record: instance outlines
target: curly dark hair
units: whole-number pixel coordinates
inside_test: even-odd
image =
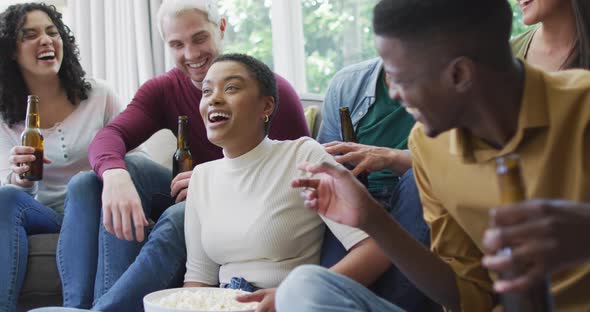
[[[213,62],[214,63],[226,61],[232,61],[240,63],[245,66],[252,77],[258,82],[260,93],[264,96],[272,96],[274,100],[274,107],[273,112],[270,117],[269,122],[265,124],[265,132],[268,134],[272,120],[276,113],[279,103],[277,82],[274,74],[268,66],[255,58],[245,54],[233,53],[228,54],[224,54],[217,57]]]
[[[23,3],[9,6],[0,16],[0,112],[4,121],[11,127],[15,124],[25,119],[26,109],[26,98],[29,93],[29,89],[25,82],[19,67],[14,57],[17,47],[17,42],[21,30],[26,21],[27,13],[36,10],[46,13],[56,27],[63,41],[63,60],[58,75],[62,86],[66,91],[68,100],[74,105],[79,100],[87,100],[91,85],[84,78],[85,73],[79,61],[79,51],[74,38],[69,28],[62,22],[62,14],[57,11],[55,6],[42,3]]]

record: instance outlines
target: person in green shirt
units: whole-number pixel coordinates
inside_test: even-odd
[[[407,139],[415,121],[398,102],[391,99],[388,95],[388,81],[383,69],[383,62],[379,57],[346,67],[335,74],[327,91],[322,108],[322,122],[317,139],[324,144],[327,151],[335,156],[336,161],[353,165],[352,174],[357,175],[362,172],[369,172],[367,189],[411,235],[427,247],[430,243],[430,232],[423,218],[422,208],[411,170],[411,158],[407,148]],[[435,304],[406,279],[393,265],[372,288],[375,293],[409,311],[440,311],[440,307]],[[333,234],[327,230],[322,248],[321,266],[330,267],[345,255],[346,251]],[[349,108],[358,143],[342,142],[339,109],[344,106]]]
[[[590,69],[590,1],[584,0],[518,0],[523,16],[523,24],[528,25],[538,25],[511,40],[512,49],[515,56],[547,71],[555,71],[574,68]]]

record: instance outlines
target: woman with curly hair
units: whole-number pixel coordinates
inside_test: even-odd
[[[523,59],[529,63],[548,71],[555,71],[574,68],[590,69],[590,2],[586,0],[517,0],[523,14],[523,24],[528,25],[540,24],[532,29],[513,39],[511,43],[515,56]]]
[[[27,235],[45,233],[59,233],[63,212],[68,206],[84,204],[84,198],[72,198],[67,195],[67,184],[73,175],[83,170],[91,170],[86,149],[97,131],[109,122],[121,109],[120,103],[112,91],[104,82],[84,78],[85,73],[79,63],[77,46],[69,28],[62,23],[61,15],[53,6],[37,3],[27,3],[9,6],[0,16],[0,181],[0,295],[0,311],[14,311],[19,293],[24,280],[27,262]],[[40,99],[39,109],[42,132],[45,139],[44,179],[35,183],[19,177],[30,169],[25,164],[34,160],[33,148],[22,146],[20,136],[25,126],[26,100],[29,94],[37,95]]]

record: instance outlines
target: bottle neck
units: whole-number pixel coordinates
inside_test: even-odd
[[[38,101],[33,101],[29,100],[27,105],[26,126],[28,128],[40,128],[40,119],[39,112]]]
[[[187,126],[187,122],[185,121],[179,121],[178,129],[177,142],[177,148],[180,149],[189,149],[188,145],[187,134],[188,131]]]
[[[354,128],[352,122],[349,111],[347,110],[340,110],[341,132],[343,141],[348,142],[357,142],[356,137],[354,132]]]

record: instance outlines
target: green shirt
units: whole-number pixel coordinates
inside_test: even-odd
[[[387,88],[382,69],[377,82],[375,98],[375,102],[369,109],[367,113],[359,122],[356,132],[357,140],[362,144],[385,147],[396,149],[407,149],[407,140],[410,132],[415,122],[412,116],[408,114],[403,106],[389,97]],[[388,169],[369,174],[369,183],[368,187],[370,191],[374,191],[382,189],[385,187],[392,187],[396,185],[399,179]]]

